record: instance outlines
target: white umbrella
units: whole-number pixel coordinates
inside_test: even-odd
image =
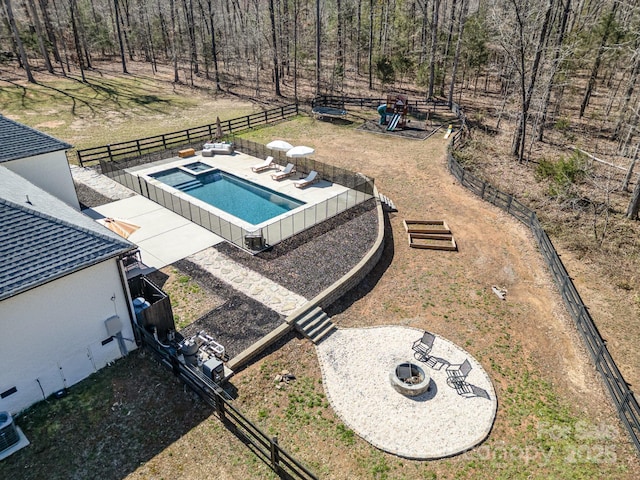
[[[285,152],[293,148],[293,145],[292,145],[285,141],[281,140],[274,140],[266,145],[267,148],[274,150],[283,151]]]
[[[314,153],[316,151],[312,148],[307,146],[297,146],[287,151],[286,156],[289,157],[293,158],[298,157],[305,157],[310,155]]]

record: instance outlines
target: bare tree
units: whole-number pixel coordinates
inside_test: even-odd
[[[439,12],[440,0],[433,0],[433,22],[432,26],[431,49],[429,64],[429,81],[427,98],[429,99],[433,97],[435,81],[435,70],[437,46],[438,12]]]
[[[22,65],[25,70],[27,77],[28,82],[32,83],[36,83],[36,82],[32,74],[31,70],[25,50],[17,28],[11,4],[11,0],[4,0],[5,8],[8,18],[9,23],[14,39],[19,54],[21,59]]]
[[[466,18],[468,11],[468,0],[461,0],[461,9],[459,23],[458,36],[455,53],[448,97],[448,105],[451,109],[453,102],[453,95],[460,54],[460,51]]]
[[[321,70],[321,33],[320,0],[316,0],[316,95],[319,95],[321,92],[321,78],[320,74]]]
[[[626,214],[627,218],[634,220],[638,219],[638,215],[640,210],[640,175],[636,181],[636,184],[633,192],[632,197],[629,203]]]
[[[274,72],[275,94],[278,96],[282,96],[280,89],[280,82],[278,60],[277,38],[275,17],[274,4],[274,0],[269,0],[269,13],[271,25],[271,29],[273,48],[273,64]]]
[[[606,16],[604,20],[603,31],[602,37],[594,63],[592,67],[588,83],[580,108],[579,116],[583,117],[585,110],[589,103],[598,74],[600,67],[603,55],[605,51],[608,39],[611,34],[613,29],[616,12],[619,6],[618,0],[614,0],[610,11]]]
[[[45,64],[45,67],[49,73],[54,73],[53,69],[46,46],[44,41],[43,32],[37,10],[34,0],[28,0],[28,4],[30,9],[38,42],[39,48]]]
[[[76,0],[70,0],[70,16],[75,48],[78,61],[78,65],[80,69],[81,73],[82,82],[86,84],[86,80],[82,55],[82,51],[79,38],[77,25],[76,16],[77,7]]]
[[[119,42],[121,61],[122,65],[123,73],[128,74],[125,56],[125,52],[122,35],[120,15],[119,0],[114,0],[115,20],[117,30],[118,44]]]

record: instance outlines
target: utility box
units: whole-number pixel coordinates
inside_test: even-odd
[[[211,358],[203,364],[202,368],[205,375],[213,381],[217,383],[221,382],[224,377],[224,366],[222,361],[216,358]]]
[[[250,250],[257,251],[263,249],[265,244],[264,239],[261,233],[254,234],[249,234],[245,235],[245,246]]]

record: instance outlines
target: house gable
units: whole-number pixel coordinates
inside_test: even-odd
[[[10,170],[0,167],[0,257],[4,259],[0,264],[0,300],[17,294],[134,249],[135,245],[123,239],[58,199],[43,191]]]
[[[0,163],[44,154],[62,150],[66,150],[72,147],[70,144],[66,143],[44,133],[0,115]]]

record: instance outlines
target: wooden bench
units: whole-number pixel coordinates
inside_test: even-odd
[[[185,158],[190,157],[195,155],[195,149],[191,148],[187,149],[181,150],[178,152],[178,156],[181,158]]]

